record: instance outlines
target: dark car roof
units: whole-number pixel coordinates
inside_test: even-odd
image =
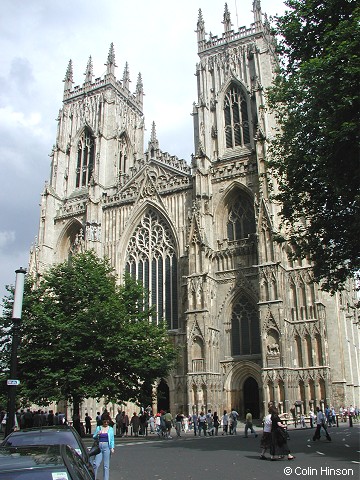
[[[80,437],[74,428],[67,426],[56,426],[54,427],[44,427],[24,429],[15,431],[8,435],[1,444],[1,446],[14,445],[26,445],[33,444],[31,445],[52,444],[68,444],[73,447],[78,446],[85,448]]]
[[[43,479],[48,480],[54,479],[69,480],[74,479],[83,480],[89,480],[93,478],[90,472],[86,471],[85,465],[80,458],[72,448],[66,445],[42,445],[38,446],[0,447],[0,479],[15,479],[17,478],[29,480]]]

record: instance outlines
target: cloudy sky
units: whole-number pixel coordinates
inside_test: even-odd
[[[50,152],[56,138],[56,118],[62,103],[63,79],[70,58],[73,62],[75,86],[83,83],[86,64],[91,54],[95,77],[103,76],[110,43],[114,42],[117,67],[116,76],[121,79],[126,61],[129,65],[132,83],[130,89],[134,92],[138,71],[142,74],[145,95],[144,108],[147,144],[152,121],[156,122],[156,130],[161,149],[188,161],[193,150],[192,118],[190,114],[196,95],[195,65],[197,61],[196,26],[199,7],[202,10],[206,31],[220,36],[223,31],[222,21],[225,1],[219,0],[82,0],[2,0],[0,24],[0,164],[2,175],[0,194],[0,299],[5,295],[5,284],[15,284],[15,269],[28,266],[29,250],[38,230],[40,195],[50,172]],[[234,29],[252,22],[252,0],[227,0]],[[282,0],[262,0],[262,8],[269,16],[284,12]]]

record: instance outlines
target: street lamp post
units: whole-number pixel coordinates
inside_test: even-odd
[[[15,271],[16,275],[13,309],[12,314],[13,327],[12,328],[12,341],[11,354],[10,373],[10,377],[7,381],[8,387],[8,403],[6,423],[5,436],[11,433],[14,427],[16,408],[16,388],[19,382],[16,378],[17,376],[17,352],[19,340],[19,334],[21,318],[23,298],[25,274],[26,274],[26,270],[21,267]]]

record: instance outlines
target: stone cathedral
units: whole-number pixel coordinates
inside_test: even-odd
[[[157,321],[166,320],[172,340],[181,347],[182,357],[170,377],[159,379],[153,390],[159,398],[156,408],[170,408],[172,412],[191,413],[210,408],[219,412],[234,406],[242,416],[248,407],[256,418],[263,415],[270,400],[277,404],[282,413],[294,409],[305,412],[317,405],[359,405],[359,325],[353,305],[356,298],[352,287],[333,297],[321,291],[313,281],[311,265],[305,261],[292,263],[287,256],[289,245],[275,243],[274,237],[280,230],[279,207],[272,202],[269,192],[277,186],[266,170],[267,149],[276,127],[275,119],[268,110],[265,92],[274,78],[277,65],[274,39],[259,0],[253,3],[254,24],[232,30],[231,15],[226,3],[222,20],[222,34],[215,36],[206,32],[203,11],[199,11],[196,30],[199,61],[196,66],[197,98],[192,107],[194,130],[194,154],[186,161],[161,150],[154,122],[151,127],[150,139],[144,148],[143,78],[138,74],[135,92],[130,91],[129,67],[126,63],[121,80],[115,77],[115,48],[110,44],[104,78],[94,78],[91,56],[88,61],[83,85],[73,86],[73,64],[69,62],[65,75],[63,105],[59,112],[56,142],[51,153],[51,175],[42,195],[39,234],[30,256],[30,272],[40,274],[52,264],[63,261],[79,250],[92,249],[100,256],[108,256],[120,279],[126,270],[141,281],[149,293],[150,303],[156,306]]]

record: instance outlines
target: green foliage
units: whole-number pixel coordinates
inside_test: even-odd
[[[289,8],[283,16],[277,18],[277,32],[280,36],[280,49],[281,67],[274,85],[268,92],[271,108],[275,111],[280,128],[271,148],[270,170],[277,178],[280,192],[274,196],[281,204],[283,225],[293,247],[295,258],[309,257],[314,263],[315,280],[322,281],[322,289],[332,292],[342,288],[347,278],[352,277],[360,269],[360,165],[359,148],[360,8],[358,2],[351,0],[331,0],[327,1],[305,0],[287,0],[286,4]]]
[[[175,361],[175,350],[169,341],[165,325],[156,325],[151,322],[152,311],[146,308],[144,291],[141,285],[126,274],[123,284],[118,287],[109,261],[98,259],[92,251],[73,256],[71,261],[50,268],[36,287],[31,278],[27,280],[25,286],[18,367],[21,384],[20,393],[23,400],[41,404],[66,398],[76,405],[85,398],[99,398],[103,396],[116,401],[137,400],[141,397],[144,383],[168,374]],[[2,333],[10,326],[10,309],[2,320]],[[3,362],[9,349],[9,338],[3,337]]]

